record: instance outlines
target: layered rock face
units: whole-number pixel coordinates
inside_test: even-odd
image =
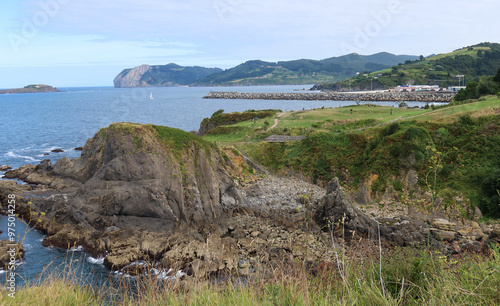
[[[114,82],[114,87],[118,88],[133,87],[145,87],[149,85],[143,81],[141,83],[141,79],[146,72],[150,69],[149,65],[145,64],[131,69],[124,70],[115,77]]]
[[[225,168],[225,161],[214,147],[191,134],[175,129],[121,123],[112,125],[98,132],[84,147],[81,158],[70,160],[65,157],[52,166],[48,160],[37,166],[25,166],[7,175],[16,176],[31,183],[43,184],[53,190],[44,190],[44,197],[29,197],[30,204],[26,203],[21,211],[25,218],[41,218],[37,225],[48,233],[43,244],[66,247],[70,244],[78,244],[97,254],[109,254],[106,258],[106,264],[113,268],[119,268],[135,260],[159,256],[168,248],[168,241],[159,241],[158,237],[168,237],[175,233],[203,241],[210,234],[221,234],[225,229],[224,224],[232,209],[244,201]],[[171,142],[175,137],[179,142]]]
[[[372,240],[376,240],[380,237],[394,245],[405,246],[425,244],[428,234],[428,230],[425,223],[418,218],[413,218],[406,216],[402,219],[391,219],[387,220],[381,218],[377,221],[360,210],[350,195],[340,185],[338,178],[335,178],[327,184],[327,193],[320,203],[315,213],[315,218],[318,223],[344,230],[342,234],[349,238],[364,237]]]

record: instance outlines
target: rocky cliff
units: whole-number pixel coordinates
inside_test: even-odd
[[[120,123],[101,130],[85,144],[80,158],[71,160],[64,158],[52,165],[48,159],[37,166],[25,166],[6,175],[15,176],[33,184],[40,184],[49,188],[39,192],[45,193],[43,198],[35,197],[26,199],[24,207],[21,203],[19,213],[25,218],[41,220],[36,225],[48,234],[43,244],[64,247],[74,244],[81,245],[96,254],[108,254],[105,264],[117,270],[133,261],[159,255],[167,249],[167,245],[159,243],[156,239],[178,233],[190,239],[204,240],[209,234],[219,234],[225,229],[224,224],[232,209],[244,201],[225,168],[225,160],[214,146],[189,133],[165,127]]]
[[[155,87],[178,86],[186,86],[192,84],[208,75],[222,71],[220,68],[190,67],[185,67],[170,63],[172,64],[151,66],[146,64],[130,69],[125,69],[116,76],[114,80],[114,87],[118,88],[127,87]]]

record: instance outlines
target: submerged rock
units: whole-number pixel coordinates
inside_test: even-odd
[[[12,169],[12,167],[7,165],[0,165],[0,171],[7,171]]]

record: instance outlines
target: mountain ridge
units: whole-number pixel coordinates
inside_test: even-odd
[[[386,52],[382,52],[370,55],[361,55],[353,53],[337,57],[332,57],[320,60],[306,59],[300,59],[285,61],[270,62],[259,60],[250,60],[216,74],[210,75],[194,84],[200,86],[275,85],[302,84],[306,84],[327,82],[330,80],[342,80],[355,75],[358,72],[368,71],[369,72],[389,67],[408,60],[413,60],[418,58],[418,56],[406,55],[396,55]]]

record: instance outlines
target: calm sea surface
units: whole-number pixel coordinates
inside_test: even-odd
[[[178,128],[186,131],[197,130],[202,119],[223,108],[226,112],[273,108],[284,110],[296,110],[322,107],[336,107],[355,103],[342,101],[294,101],[201,99],[211,91],[270,92],[292,92],[297,89],[307,89],[311,86],[298,85],[288,86],[230,87],[205,88],[201,87],[188,88],[180,87],[117,89],[110,87],[78,88],[60,88],[63,92],[53,93],[0,95],[0,165],[9,165],[15,168],[28,163],[37,164],[44,159],[49,158],[54,162],[64,156],[75,158],[81,154],[73,148],[81,146],[101,128],[115,122],[150,123]],[[95,259],[79,249],[71,252],[41,246],[43,235],[34,230],[28,230],[19,219],[16,223],[16,232],[20,235],[17,241],[24,240],[26,252],[25,259],[18,267],[18,285],[34,278],[45,269],[70,269],[80,278],[92,283],[101,283],[109,278],[109,273],[102,264],[102,259]],[[0,239],[7,239],[7,218],[0,216]],[[0,271],[0,283],[5,283],[7,273]],[[64,149],[64,153],[51,153],[56,148]],[[380,104],[394,105],[393,101]],[[154,99],[149,99],[151,92]]]

